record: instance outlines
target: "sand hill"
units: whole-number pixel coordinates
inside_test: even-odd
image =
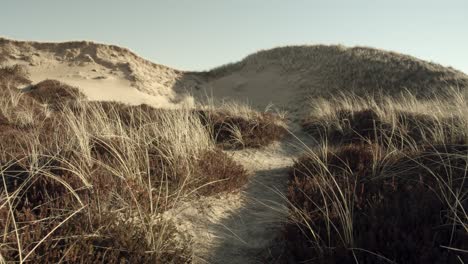
[[[5,64],[18,64],[25,65],[29,71],[33,82],[37,82],[47,79],[55,79],[79,87],[91,100],[115,100],[134,104],[145,103],[162,106],[169,106],[182,101],[178,93],[185,87],[176,81],[183,76],[183,72],[150,62],[141,58],[127,49],[115,46],[99,44],[85,41],[79,42],[51,43],[27,42],[0,39],[0,60]]]
[[[0,43],[0,61],[4,64],[21,64],[26,66],[31,74],[31,78],[35,83],[47,79],[56,79],[81,88],[90,99],[99,100],[116,100],[134,104],[145,103],[164,107],[175,106],[182,103],[193,103],[193,97],[201,101],[209,95],[219,99],[232,98],[248,102],[261,109],[272,103],[293,112],[300,110],[306,98],[321,95],[333,94],[344,91],[353,91],[359,94],[383,91],[392,94],[407,90],[420,95],[440,94],[449,87],[464,89],[468,86],[468,76],[459,71],[402,54],[363,47],[348,48],[341,46],[291,46],[262,51],[251,55],[239,62],[222,66],[206,72],[186,72],[153,63],[142,58],[125,48],[84,41],[80,42],[48,43],[16,41],[1,38]]]

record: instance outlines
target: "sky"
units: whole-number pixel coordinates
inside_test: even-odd
[[[89,40],[127,47],[141,56],[154,62],[185,70],[205,70],[231,62],[235,62],[256,51],[286,45],[341,44],[347,46],[367,46],[400,52],[447,66],[451,66],[468,73],[468,0],[341,0],[289,0],[170,0],[164,1],[152,0],[0,0],[0,36],[22,40],[52,41]]]

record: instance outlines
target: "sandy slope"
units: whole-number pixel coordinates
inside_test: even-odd
[[[88,42],[47,43],[14,41],[0,38],[0,63],[5,64],[20,64],[25,66],[30,73],[33,82],[38,82],[47,79],[56,79],[78,87],[92,100],[115,100],[133,104],[146,103],[161,107],[170,107],[182,103],[190,103],[191,99],[183,93],[186,84],[178,80],[182,79],[189,84],[190,80],[180,77],[184,74],[180,71],[146,61],[125,48]]]

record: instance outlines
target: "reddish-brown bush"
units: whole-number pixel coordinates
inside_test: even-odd
[[[199,159],[194,174],[197,179],[196,186],[205,186],[198,190],[198,193],[202,195],[210,195],[222,192],[227,192],[237,190],[248,182],[248,174],[241,164],[235,162],[232,158],[222,151],[217,149],[211,151],[207,151],[202,154]]]
[[[201,110],[197,111],[202,121],[211,131],[217,143],[224,148],[233,149],[248,147],[256,148],[268,145],[283,138],[288,133],[284,126],[279,124],[280,120],[278,116],[268,113],[263,113],[254,118],[250,119],[239,116],[233,116],[226,112],[205,111]]]
[[[87,98],[78,88],[68,85],[56,80],[45,80],[30,87],[26,94],[36,100],[40,103],[49,104],[52,108],[57,110],[61,108],[64,104],[81,99]]]
[[[465,250],[468,246],[468,236],[461,223],[454,223],[454,211],[450,209],[445,198],[449,192],[460,193],[468,187],[466,183],[466,169],[468,165],[468,149],[467,145],[425,147],[420,151],[404,152],[397,155],[382,157],[378,148],[361,145],[344,146],[317,159],[304,157],[296,162],[290,174],[288,198],[294,209],[291,223],[286,225],[284,235],[289,255],[299,261],[310,261],[322,263],[346,263],[356,261],[360,263],[384,263],[385,259],[399,263],[457,263],[460,259],[466,259],[467,254],[444,248],[449,247]],[[352,245],[342,238],[346,228],[343,216],[351,213],[352,233]],[[464,202],[458,205],[460,210],[468,210],[468,204]],[[336,198],[332,193],[339,193],[347,199]],[[449,194],[448,199],[452,201],[456,198]],[[342,211],[348,205],[349,211]]]
[[[148,235],[140,223],[129,221],[133,215],[122,215],[118,213],[122,208],[119,198],[130,203],[124,204],[136,211],[143,210],[149,213],[152,208],[149,189],[136,179],[125,179],[114,175],[102,167],[95,167],[93,176],[90,180],[90,186],[85,186],[82,180],[76,175],[65,169],[65,165],[56,160],[43,160],[39,166],[40,170],[31,170],[27,158],[23,163],[13,162],[2,164],[3,178],[9,194],[16,193],[11,202],[23,252],[30,252],[40,240],[49,235],[36,249],[28,259],[35,263],[56,263],[61,261],[68,262],[91,263],[116,262],[129,263],[133,262],[142,263],[152,263],[178,261],[187,261],[187,256],[183,249],[174,248],[163,252],[153,252],[152,244],[147,239]],[[8,207],[4,205],[0,210],[0,216],[6,221],[1,221],[0,226],[6,233],[0,251],[3,257],[8,260],[18,260],[17,240]],[[169,232],[161,228],[174,228],[170,226],[154,225],[152,231],[156,233],[161,232]],[[61,226],[50,234],[53,227]],[[5,191],[2,183],[0,193]],[[68,216],[72,216],[68,221],[63,222]],[[77,201],[77,195],[81,201],[82,205]],[[67,188],[62,182],[67,182]]]

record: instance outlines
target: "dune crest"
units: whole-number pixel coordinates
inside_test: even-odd
[[[176,107],[181,104],[191,104],[195,101],[202,101],[208,97],[220,99],[232,99],[248,102],[258,109],[263,109],[272,103],[293,113],[302,111],[308,97],[325,96],[349,91],[359,94],[373,94],[378,93],[397,94],[407,90],[417,95],[428,96],[448,92],[447,86],[463,90],[468,86],[468,76],[460,71],[398,53],[363,47],[348,48],[343,46],[331,45],[295,46],[281,47],[257,52],[238,62],[229,64],[204,72],[195,72],[181,71],[145,60],[126,48],[86,41],[57,43],[47,43],[24,41],[17,41],[0,38],[0,61],[4,64],[18,64],[25,65],[31,74],[31,78],[35,83],[47,79],[55,79],[79,87],[91,100],[112,100],[135,104],[145,103],[161,107]]]
[[[138,56],[126,48],[110,45],[99,44],[87,41],[56,43],[47,43],[24,41],[17,41],[0,38],[0,62],[7,65],[14,64],[24,65],[30,73],[32,81],[36,83],[46,79],[55,79],[79,87],[91,100],[112,100],[135,104],[146,103],[165,107],[180,103],[180,95],[176,92],[181,89],[176,89],[176,83],[183,73],[177,70],[150,62]]]

